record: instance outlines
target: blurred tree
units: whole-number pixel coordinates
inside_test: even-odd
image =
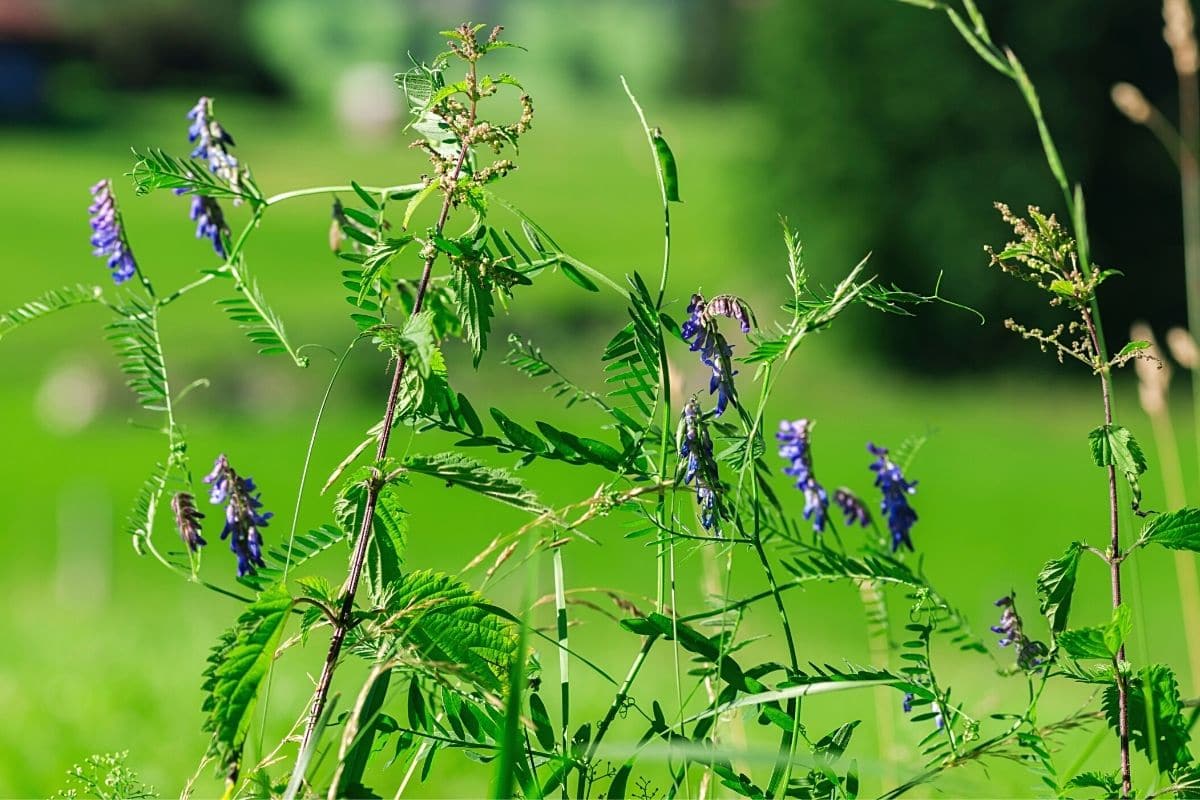
[[[1045,167],[1036,133],[1017,91],[969,51],[944,16],[878,0],[775,0],[758,4],[748,24],[747,75],[763,105],[770,161],[763,200],[770,210],[788,215],[806,240],[809,267],[818,275],[832,275],[871,249],[873,268],[905,288],[928,289],[939,269],[945,270],[944,293],[985,312],[987,326],[973,327],[950,309],[926,310],[908,325],[878,317],[864,318],[858,336],[879,343],[889,361],[927,372],[970,369],[983,349],[989,365],[1027,353],[1000,324],[1007,315],[1038,322],[1040,301],[986,268],[985,243],[1003,244],[1007,236],[990,204],[996,200],[1059,212],[1062,200]],[[1171,164],[1150,136],[1128,124],[1110,105],[1109,88],[1116,80],[1134,80],[1155,101],[1171,108],[1173,74],[1162,38],[1159,4],[1113,0],[981,1],[998,42],[1014,47],[1037,85],[1069,174],[1087,188],[1093,255],[1102,266],[1122,269],[1130,278],[1111,283],[1103,300],[1114,337],[1122,336],[1131,318],[1149,318],[1159,327],[1182,319],[1182,258],[1177,181]]]

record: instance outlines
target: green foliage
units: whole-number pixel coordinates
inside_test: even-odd
[[[252,719],[252,712],[259,688],[272,664],[292,603],[291,597],[279,586],[260,593],[254,602],[245,608],[234,627],[225,633],[210,654],[204,676],[203,690],[205,695],[203,709],[206,714],[204,729],[212,733],[210,752],[223,768],[235,765],[239,760]]]
[[[170,155],[161,149],[150,148],[141,153],[134,149],[134,154],[138,159],[132,172],[137,194],[144,195],[158,189],[177,189],[219,199],[247,200],[253,203],[261,202],[263,198],[252,180],[241,180],[236,188],[210,170],[207,164],[191,158],[182,159]]]
[[[1200,509],[1186,508],[1176,511],[1157,515],[1150,520],[1144,528],[1139,539],[1139,544],[1146,543],[1157,544],[1170,549],[1200,552]]]
[[[1129,430],[1121,426],[1105,425],[1095,429],[1089,433],[1089,437],[1093,458],[1097,466],[1106,467],[1111,465],[1124,475],[1131,489],[1135,511],[1139,508],[1141,496],[1139,476],[1147,470],[1147,463],[1143,452]]]
[[[1068,621],[1082,546],[1080,542],[1073,542],[1062,557],[1048,561],[1042,569],[1037,578],[1037,584],[1041,613],[1047,618],[1052,635],[1056,637],[1066,629]]]
[[[432,455],[415,455],[404,458],[403,467],[406,471],[428,475],[445,482],[448,487],[459,486],[523,510],[539,513],[545,510],[535,493],[525,488],[522,482],[505,470],[487,467],[482,463],[456,452],[451,451]]]
[[[1168,667],[1156,664],[1144,667],[1134,676],[1128,678],[1130,738],[1135,747],[1151,759],[1160,772],[1167,773],[1179,767],[1188,765],[1193,761],[1188,746],[1190,738],[1190,727],[1183,714],[1183,709],[1174,672]],[[1106,718],[1111,728],[1117,729],[1117,688],[1110,685],[1105,691],[1103,702]]]
[[[301,533],[287,541],[266,549],[263,555],[266,566],[258,568],[256,572],[239,578],[239,582],[252,588],[257,591],[262,591],[283,581],[285,574],[293,574],[295,570],[335,545],[348,539],[351,535],[344,529],[334,524],[324,524],[305,533]]]
[[[148,410],[165,411],[169,402],[166,371],[158,327],[158,305],[129,294],[120,308],[121,318],[107,325],[108,337],[121,361],[121,369],[127,379],[127,384],[137,397],[139,404]]]
[[[396,582],[386,608],[389,625],[395,629],[401,643],[414,649],[422,659],[491,691],[500,691],[511,664],[518,655],[517,638],[512,625],[493,612],[483,597],[455,577],[429,570],[419,570],[406,574]]]
[[[231,277],[234,282],[234,296],[216,302],[228,316],[242,328],[250,341],[259,346],[258,353],[265,354],[287,353],[299,367],[306,367],[309,359],[298,354],[287,338],[282,321],[269,306],[256,281],[248,272],[244,263],[231,265],[228,271],[218,271],[212,274],[224,277]]]
[[[37,298],[0,314],[0,338],[30,322],[68,308],[94,303],[105,303],[101,287],[78,284],[46,292]]]
[[[403,573],[403,558],[408,530],[407,513],[400,503],[398,478],[383,480],[371,468],[364,468],[347,482],[335,501],[334,510],[340,526],[351,532],[355,545],[364,528],[368,499],[372,496],[371,485],[377,487],[371,525],[365,528],[368,537],[364,574],[364,580],[373,605],[385,606],[394,589],[400,583]]]

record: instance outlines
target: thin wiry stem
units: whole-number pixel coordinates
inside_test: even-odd
[[[331,638],[329,650],[315,692],[301,747],[302,751],[310,740],[324,708],[343,643],[351,625],[355,596],[365,564],[368,545],[373,529],[375,511],[382,484],[377,474],[375,479],[368,482],[361,525],[347,580],[341,607]],[[404,352],[397,357],[385,408],[375,460],[378,464],[386,458],[404,374],[408,359]],[[453,202],[454,186],[461,175],[469,147],[467,142],[462,142],[456,163],[451,174],[434,230],[439,237],[446,225]],[[425,259],[413,304],[412,314],[417,315],[422,309],[434,266],[439,251],[434,247]],[[468,129],[475,124],[477,102],[473,95],[470,104]],[[476,67],[473,61],[470,66],[473,86]]]

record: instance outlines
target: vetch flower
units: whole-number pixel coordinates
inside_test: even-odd
[[[201,524],[199,520],[206,516],[196,508],[193,495],[187,492],[177,492],[171,500],[171,506],[175,516],[176,526],[181,538],[193,553],[208,542],[201,536]]]
[[[1014,595],[1010,594],[1000,598],[994,605],[1003,609],[999,625],[991,626],[991,631],[1002,636],[997,643],[1002,647],[1015,646],[1018,666],[1024,670],[1035,669],[1043,663],[1048,650],[1044,643],[1027,638],[1023,630],[1023,622],[1015,606]]]
[[[212,100],[208,97],[201,97],[193,108],[188,112],[187,117],[192,123],[188,130],[188,140],[195,145],[191,156],[206,161],[211,171],[219,178],[227,182],[235,192],[240,191],[245,169],[228,149],[235,144],[233,138],[212,115]],[[235,205],[240,201],[235,198]]]
[[[868,450],[878,458],[869,466],[876,474],[875,484],[882,492],[881,511],[887,517],[889,530],[892,538],[892,552],[897,551],[902,545],[914,550],[910,535],[911,529],[919,517],[908,503],[907,495],[915,494],[917,481],[908,482],[897,465],[888,458],[888,449],[869,443]]]
[[[698,402],[693,395],[684,406],[678,438],[680,458],[687,458],[684,474],[684,483],[690,485],[694,483],[697,501],[700,506],[701,525],[707,530],[715,530],[719,533],[721,490],[717,464],[713,455],[712,442]]]
[[[795,487],[803,492],[805,500],[803,515],[806,520],[811,520],[815,533],[823,532],[827,521],[829,500],[826,490],[817,481],[813,473],[810,440],[811,420],[801,419],[794,421],[781,421],[776,437],[779,442],[779,456],[791,462],[783,470],[785,474],[795,477]]]
[[[933,715],[933,721],[937,729],[940,730],[944,727],[944,716],[939,704],[935,701],[930,701],[930,711]],[[915,704],[915,695],[912,693],[906,693],[903,698],[902,703],[902,709],[904,713],[911,713]]]
[[[226,522],[221,534],[222,539],[229,538],[231,550],[237,558],[237,576],[241,577],[255,572],[255,567],[263,567],[261,528],[266,526],[273,513],[261,511],[262,501],[256,493],[257,488],[252,478],[239,476],[229,463],[225,455],[221,453],[215,461],[212,472],[204,478],[204,482],[210,485],[210,503],[226,506]]]
[[[848,489],[840,486],[834,493],[834,501],[840,508],[845,516],[845,525],[850,526],[857,524],[867,528],[870,524],[871,517],[865,503]]]
[[[195,195],[192,200],[189,217],[197,223],[196,238],[206,238],[210,240],[217,255],[224,259],[226,255],[223,238],[229,232],[221,208],[215,199],[200,195]]]
[[[750,332],[752,315],[747,305],[737,297],[730,295],[719,295],[706,302],[702,294],[696,293],[692,297],[687,309],[688,317],[681,326],[681,335],[689,343],[691,351],[701,353],[701,361],[712,369],[710,384],[710,393],[717,392],[718,398],[714,415],[721,416],[731,398],[736,402],[736,396],[732,378],[736,373],[731,364],[732,348],[717,328],[716,317],[722,316],[737,320],[743,333]]]
[[[111,180],[104,179],[91,187],[92,202],[89,208],[92,237],[93,254],[99,257],[107,257],[107,265],[112,271],[112,278],[115,284],[121,284],[133,276],[137,270],[137,265],[132,252],[126,239],[120,216],[112,191]]]

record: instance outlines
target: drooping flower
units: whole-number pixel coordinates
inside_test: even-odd
[[[201,533],[201,525],[200,520],[206,516],[196,508],[193,495],[187,492],[178,492],[172,497],[171,506],[175,516],[176,526],[181,538],[192,552],[207,544]]]
[[[226,257],[223,236],[229,233],[221,208],[215,199],[200,195],[193,196],[189,217],[197,223],[196,238],[206,238],[210,240],[217,255],[222,258]]]
[[[1024,670],[1034,669],[1044,663],[1048,650],[1044,643],[1028,638],[1024,633],[1022,620],[1016,609],[1014,597],[1011,593],[995,601],[995,606],[1003,609],[999,625],[991,626],[991,631],[1002,636],[997,643],[1002,647],[1015,646],[1017,661],[1017,665]]]
[[[805,500],[803,515],[805,519],[812,521],[814,532],[822,533],[827,523],[829,499],[826,491],[816,479],[813,473],[810,439],[811,420],[801,419],[794,421],[781,421],[776,437],[779,442],[779,455],[791,463],[783,470],[785,474],[795,477],[795,487],[803,492]]]
[[[713,454],[712,442],[698,402],[693,395],[684,406],[678,439],[680,458],[687,458],[684,473],[684,483],[690,485],[694,483],[702,526],[707,530],[715,530],[719,533],[721,490],[717,464]]]
[[[192,123],[188,130],[188,140],[195,145],[191,156],[206,161],[211,171],[219,178],[227,182],[236,191],[240,191],[245,169],[228,149],[234,145],[234,139],[212,115],[212,100],[208,97],[201,97],[193,108],[188,112],[187,117]],[[235,205],[240,201],[234,199]]]
[[[137,265],[125,235],[120,215],[112,191],[111,181],[105,178],[91,187],[92,202],[89,207],[91,228],[93,232],[90,240],[94,255],[107,258],[107,265],[112,271],[112,278],[115,284],[121,284],[133,276],[137,270]]]
[[[845,524],[850,527],[856,524],[866,527],[870,525],[871,517],[865,503],[848,489],[840,486],[834,493],[834,501],[841,509],[845,516]]]
[[[881,511],[887,518],[892,541],[892,552],[897,551],[902,545],[914,550],[910,535],[911,529],[919,517],[908,503],[907,495],[915,494],[917,481],[908,482],[897,465],[888,458],[888,449],[869,443],[868,450],[878,458],[869,466],[876,474],[875,484],[882,492]]]
[[[261,511],[262,501],[256,493],[257,488],[252,478],[240,476],[230,465],[225,455],[221,453],[215,461],[212,472],[204,478],[204,482],[210,485],[210,503],[226,506],[226,521],[221,534],[222,539],[229,538],[231,550],[237,558],[237,577],[255,573],[255,567],[263,567],[261,528],[266,526],[273,513]]]
[[[731,399],[737,401],[732,377],[737,374],[732,368],[732,348],[717,327],[716,317],[722,316],[737,320],[743,333],[748,333],[751,328],[751,312],[743,301],[733,295],[719,295],[706,302],[702,294],[696,293],[692,297],[687,309],[688,317],[681,326],[681,333],[693,352],[701,352],[701,361],[713,371],[710,381],[710,393],[716,392],[718,396],[715,415],[720,417]]]

